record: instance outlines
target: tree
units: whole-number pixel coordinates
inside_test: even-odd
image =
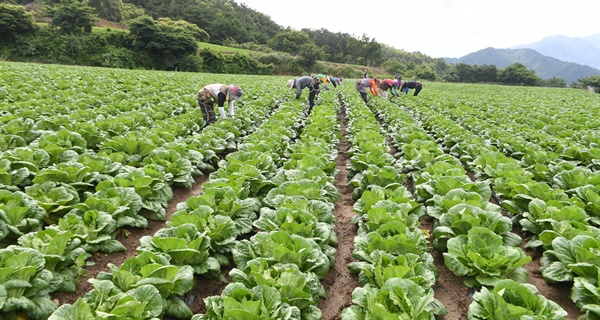
[[[97,15],[102,18],[110,21],[119,22],[122,20],[122,12],[123,4],[122,0],[89,0],[89,5],[95,8]]]
[[[532,86],[536,84],[539,80],[534,71],[528,70],[524,64],[517,62],[507,67],[503,70],[501,70],[498,76],[498,81],[502,83],[511,84],[528,85]]]
[[[177,60],[187,55],[195,54],[197,49],[197,42],[193,35],[187,30],[174,25],[159,23],[147,15],[142,17],[132,20],[130,24],[130,35],[133,40],[133,45],[136,50],[150,54],[156,64],[160,65],[162,69],[168,69],[177,64]]]
[[[545,80],[540,80],[540,82],[539,82],[541,86],[550,87],[566,87],[566,80],[562,78],[554,77],[553,78]]]
[[[475,76],[474,67],[468,64],[464,63],[457,63],[455,66],[455,72],[454,72],[458,77],[460,80],[460,82],[466,83],[470,83],[475,82]]]
[[[60,3],[49,9],[49,12],[52,18],[51,26],[59,28],[62,33],[69,34],[91,33],[92,27],[96,20],[94,13],[94,8],[87,5],[87,1],[81,2],[74,0],[61,0]]]
[[[600,92],[600,75],[598,76],[590,76],[582,79],[578,79],[579,83],[581,83],[582,87],[585,88],[586,86],[590,86],[595,88],[596,92]]]
[[[485,64],[476,69],[476,73],[477,81],[482,82],[492,83],[497,81],[497,76],[498,72],[496,66],[494,65],[487,65]]]
[[[380,44],[374,38],[370,40],[366,35],[363,35],[363,50],[362,48],[363,55],[368,66],[379,66],[382,61],[382,48]]]
[[[207,42],[209,38],[209,34],[205,31],[196,25],[183,20],[174,21],[168,18],[159,18],[158,23],[176,27],[183,29],[190,33],[195,39],[201,42]]]
[[[122,18],[121,22],[126,23],[129,21],[145,15],[146,15],[145,10],[142,8],[136,6],[136,5],[129,3],[124,3],[121,9],[121,12]]]
[[[423,64],[417,70],[416,76],[421,79],[434,81],[436,79],[436,75],[432,68],[428,65],[427,64]]]
[[[308,44],[315,44],[306,33],[289,29],[286,30],[277,34],[271,39],[266,44],[274,50],[295,54],[299,53],[302,47]]]
[[[18,38],[19,36],[33,34],[36,30],[33,20],[33,15],[25,10],[25,8],[21,6],[1,3],[0,6],[0,42],[11,42]]]
[[[317,61],[323,59],[325,56],[325,52],[319,47],[314,44],[315,43],[310,42],[305,44],[301,46],[298,52],[300,56],[299,63],[303,66],[307,68],[311,68],[315,65]]]

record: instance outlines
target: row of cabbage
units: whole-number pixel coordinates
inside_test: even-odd
[[[538,108],[523,108],[524,103],[512,106],[493,100],[484,104],[481,109],[458,104],[448,108],[448,103],[440,97],[430,99],[428,105],[436,112],[446,116],[463,127],[480,136],[499,151],[512,158],[519,160],[520,165],[532,174],[535,180],[547,183],[554,189],[562,189],[570,196],[578,197],[585,205],[586,212],[591,216],[591,220],[596,226],[600,226],[600,174],[597,166],[600,161],[599,135],[594,124],[594,116],[599,110],[599,99],[590,94],[581,98],[573,93],[572,105],[563,106],[559,110],[546,106],[546,102],[555,100],[553,94],[565,92],[548,91],[548,96],[538,97]],[[490,114],[496,115],[500,109],[505,109],[501,116],[488,117]],[[470,93],[473,100],[482,97],[477,93]],[[510,112],[519,115],[516,119]],[[564,125],[562,132],[557,129]]]
[[[322,160],[324,150],[315,151],[315,142],[302,139],[294,147],[290,145],[305,121],[305,107],[299,104],[281,107],[260,129],[246,138],[238,147],[239,151],[232,153],[219,163],[219,168],[203,186],[202,194],[178,205],[178,209],[165,229],[160,230],[152,237],[142,238],[137,257],[128,259],[121,267],[112,265],[110,273],[102,273],[92,281],[94,289],[72,306],[66,305],[59,308],[51,318],[59,319],[83,312],[91,317],[104,315],[145,318],[168,316],[185,319],[191,317],[191,310],[178,298],[190,290],[193,284],[193,274],[221,277],[220,268],[234,261],[238,267],[231,272],[232,279],[246,278],[244,284],[262,279],[251,272],[259,272],[253,267],[261,267],[265,281],[280,272],[283,281],[274,281],[271,286],[246,287],[240,282],[231,284],[224,290],[223,297],[211,297],[206,300],[207,314],[195,316],[221,319],[228,316],[249,317],[259,314],[271,318],[282,318],[286,313],[300,318],[300,312],[306,316],[316,312],[313,306],[323,292],[316,276],[301,275],[301,268],[327,271],[331,260],[320,251],[315,252],[316,242],[292,233],[299,233],[308,238],[320,239],[324,247],[333,238],[331,212],[333,205],[315,199],[337,196],[332,185],[326,190],[321,187],[329,181],[312,178],[319,171],[313,168],[326,164]],[[257,264],[252,255],[262,250],[273,253]],[[253,232],[253,227],[263,230],[249,240],[237,240],[242,236]],[[299,266],[275,262],[276,258],[294,260]],[[287,221],[280,230],[276,228],[278,219]],[[324,134],[313,125],[311,131],[319,136]],[[328,256],[333,256],[334,250],[329,246]],[[296,283],[286,283],[292,276]],[[133,302],[141,308],[130,308]],[[321,220],[317,225],[314,214]],[[300,193],[306,193],[310,201]],[[236,303],[235,298],[244,300]],[[328,134],[320,137],[336,136]],[[323,123],[315,122],[320,127]]]
[[[513,214],[513,221],[521,226],[522,231],[530,237],[526,247],[543,250],[544,254],[541,260],[542,275],[550,282],[562,282],[573,283],[571,298],[584,313],[581,319],[592,319],[598,315],[599,296],[598,292],[598,270],[600,263],[597,252],[600,245],[598,241],[600,234],[598,229],[589,223],[597,222],[596,217],[588,214],[590,207],[595,205],[593,201],[583,200],[575,190],[564,190],[534,179],[534,175],[524,163],[503,154],[494,146],[448,119],[436,113],[429,107],[421,103],[413,103],[407,109],[442,141],[447,151],[461,158],[475,173],[479,179],[484,179],[492,185],[495,192],[502,202],[502,206],[506,208]],[[593,187],[589,185],[583,188]]]
[[[461,162],[455,157],[444,152],[433,138],[422,128],[420,123],[398,106],[382,99],[369,104],[381,120],[398,150],[398,162],[411,178],[416,200],[425,205],[428,215],[434,218],[433,241],[433,248],[443,253],[445,266],[455,274],[464,278],[464,283],[469,287],[480,290],[475,293],[467,315],[472,319],[500,319],[497,314],[504,312],[507,308],[522,316],[544,315],[545,317],[558,318],[566,315],[565,311],[555,303],[536,293],[537,289],[528,283],[527,271],[522,267],[531,260],[519,246],[521,240],[519,236],[511,232],[513,224],[509,218],[502,216],[500,207],[490,202],[492,194],[489,183],[485,181],[472,181],[468,176]]]
[[[2,266],[12,271],[3,280],[8,293],[2,309],[6,316],[20,310],[25,310],[35,318],[39,318],[40,312],[51,312],[49,294],[55,291],[74,291],[78,276],[82,274],[84,263],[96,251],[111,253],[126,250],[115,238],[116,231],[123,227],[131,226],[142,227],[146,225],[146,217],[141,214],[145,208],[144,199],[152,201],[164,209],[172,196],[171,186],[164,180],[149,175],[150,169],[144,168],[130,171],[117,171],[116,175],[97,184],[95,193],[88,192],[84,201],[71,204],[56,224],[48,225],[43,231],[39,222],[46,213],[35,199],[28,199],[26,193],[20,192],[3,191],[4,197],[3,209],[7,217],[14,218],[15,225],[29,227],[35,224],[37,230],[10,230],[23,233],[17,240],[19,245],[10,245],[2,250]],[[47,198],[69,187],[69,185],[59,183],[44,194]],[[24,269],[30,269],[34,266],[37,271],[16,277]],[[23,218],[30,211],[36,212],[40,216]],[[265,110],[262,105],[258,109]],[[45,279],[41,281],[42,275]]]
[[[573,160],[596,170],[600,151],[599,145],[600,135],[596,129],[600,123],[596,117],[599,101],[598,97],[581,90],[567,90],[552,88],[526,88],[487,86],[456,86],[451,90],[441,90],[434,95],[424,98],[433,102],[430,106],[439,112],[447,115],[461,125],[466,127],[489,139],[510,156],[521,157],[534,151],[543,152],[534,160],[538,161]]]
[[[115,231],[122,227],[145,227],[147,218],[164,220],[166,206],[172,197],[172,186],[191,186],[192,176],[202,174],[201,170],[210,170],[219,158],[216,156],[236,147],[235,142],[241,136],[253,130],[277,105],[271,97],[256,101],[240,111],[235,119],[221,121],[201,132],[203,122],[192,104],[187,107],[191,116],[180,127],[189,126],[184,136],[176,137],[168,132],[169,128],[159,124],[151,127],[142,126],[135,129],[148,131],[129,131],[126,138],[113,136],[107,130],[102,146],[119,145],[121,149],[106,146],[105,153],[88,148],[89,142],[76,132],[65,128],[66,124],[76,126],[76,119],[64,121],[54,131],[48,128],[58,118],[20,118],[16,111],[27,109],[15,101],[14,96],[5,96],[2,101],[3,119],[2,133],[4,137],[12,135],[10,141],[26,141],[26,145],[2,150],[0,161],[5,164],[4,181],[16,181],[6,177],[25,176],[18,185],[4,183],[1,189],[0,232],[5,248],[0,251],[0,264],[5,271],[0,282],[3,294],[0,302],[3,318],[14,318],[19,311],[34,319],[46,317],[57,307],[49,298],[53,291],[72,291],[87,259],[96,251],[111,252],[121,251],[125,249],[115,238]],[[14,121],[24,124],[21,136],[6,128],[18,128]],[[171,111],[151,109],[157,114],[168,114]]]
[[[339,196],[333,184],[337,173],[335,160],[338,152],[337,147],[340,135],[337,117],[338,105],[332,101],[332,94],[326,94],[312,111],[298,140],[289,144],[278,162],[281,167],[266,176],[273,188],[263,197],[259,218],[253,224],[257,233],[248,239],[237,242],[232,252],[236,267],[229,272],[232,281],[223,291],[221,295],[208,297],[204,300],[206,305],[206,313],[196,315],[191,319],[322,319],[322,314],[317,305],[321,298],[325,298],[325,291],[320,281],[335,263],[335,247],[338,238],[333,230],[335,222],[333,214],[334,204]],[[262,140],[261,144],[275,144],[274,140]]]
[[[405,176],[393,156],[389,153],[390,149],[380,126],[373,114],[356,95],[346,93],[340,96],[344,102],[347,119],[346,133],[350,146],[348,152],[350,161],[347,165],[351,184],[355,187],[353,196],[357,201],[353,207],[356,214],[352,222],[358,224],[358,230],[355,238],[353,256],[358,260],[348,265],[352,273],[357,274],[363,287],[355,288],[352,294],[353,305],[343,310],[341,317],[346,320],[357,319],[409,318],[414,319],[434,319],[435,315],[444,316],[447,312],[445,306],[435,299],[432,287],[436,280],[438,273],[427,245],[427,238],[419,227],[419,217],[424,214],[424,208],[414,200],[412,196],[403,185]]]

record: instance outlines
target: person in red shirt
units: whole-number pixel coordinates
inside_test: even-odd
[[[399,96],[398,90],[397,89],[399,86],[398,81],[390,79],[383,79],[385,80],[379,82],[378,87],[380,90],[381,88],[382,97],[387,99],[388,97],[388,90],[390,90],[390,93],[395,96]]]

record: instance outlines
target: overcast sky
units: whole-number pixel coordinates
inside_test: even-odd
[[[457,58],[488,47],[505,48],[539,41],[548,36],[561,35],[572,37],[585,37],[600,33],[600,0],[427,0],[299,0],[236,0],[238,2],[267,15],[279,25],[297,30],[304,28],[315,29],[323,28],[333,32],[347,33],[360,38],[364,34],[380,43],[410,52],[419,51],[433,58],[444,57]]]

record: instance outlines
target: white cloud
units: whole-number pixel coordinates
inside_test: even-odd
[[[289,26],[297,30],[304,28],[317,29],[323,28],[333,32],[340,32],[360,36],[364,34],[382,43],[411,52],[418,51],[433,57],[459,57],[487,47],[504,48],[535,42],[557,34],[573,37],[582,37],[600,33],[600,0],[504,0],[417,0],[413,1],[391,0],[370,1],[340,0],[309,1],[305,2],[282,0],[244,0],[240,2],[255,10],[270,16],[272,20],[284,27]]]

